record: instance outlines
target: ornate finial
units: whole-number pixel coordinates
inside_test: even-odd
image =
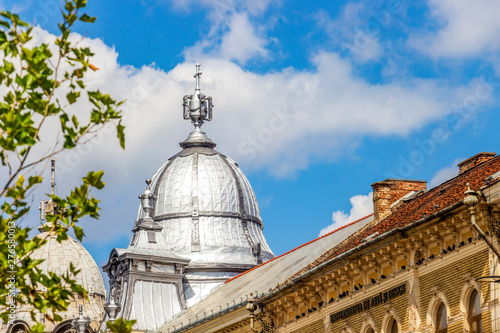
[[[464,204],[469,208],[470,213],[473,213],[475,205],[479,202],[478,193],[474,191],[470,188],[470,182],[465,185],[467,186],[467,190],[464,192],[465,196],[463,200]]]
[[[184,119],[191,119],[191,122],[195,125],[195,130],[199,130],[202,125],[205,121],[212,121],[212,98],[201,93],[201,77],[202,73],[200,69],[202,64],[196,63],[196,73],[193,75],[196,80],[196,86],[195,91],[193,95],[188,95],[184,96],[183,101],[183,111]]]
[[[150,186],[151,183],[151,179],[147,178],[145,181],[147,185],[145,190],[144,193],[138,196],[141,200],[141,204],[143,209],[145,213],[144,219],[152,219],[153,205],[153,200],[157,198],[156,197],[151,191]]]
[[[74,329],[75,329],[77,333],[86,333],[88,327],[90,323],[90,319],[88,317],[86,318],[83,317],[83,306],[79,304],[79,317],[74,319],[73,318],[72,325]]]

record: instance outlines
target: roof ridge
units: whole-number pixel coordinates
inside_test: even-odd
[[[492,163],[498,158],[500,158],[500,154],[491,158],[491,159],[478,164],[471,168],[463,172],[458,174],[452,178],[445,181],[431,188],[425,192],[417,196],[413,199],[428,197],[428,200],[433,200],[432,194],[440,188],[440,192],[443,188],[441,187],[448,188],[449,184],[454,182],[458,179],[463,177],[467,177],[467,175],[476,170],[480,167],[486,167],[487,164]],[[404,203],[393,212],[391,214],[395,213],[404,208],[405,204],[409,203],[414,200],[409,201]]]
[[[354,236],[350,241],[351,244],[346,244],[340,243],[330,249],[317,259],[292,276],[298,276],[300,273],[319,265],[338,255],[358,246],[364,231],[366,237],[370,231],[385,231],[389,229],[402,226],[394,223],[394,219],[402,220],[403,225],[408,225],[410,222],[404,220],[410,218],[417,220],[417,217],[412,215],[416,214],[418,210],[422,210],[422,213],[426,213],[426,216],[431,216],[433,212],[426,212],[425,207],[436,200],[435,195],[442,198],[448,198],[453,199],[456,195],[456,189],[452,188],[460,184],[464,184],[465,181],[470,182],[483,176],[488,173],[488,169],[492,164],[499,163],[500,159],[500,154],[489,160],[479,164],[457,176],[438,185],[410,201],[406,202],[393,212],[388,217],[357,235]],[[447,188],[451,185],[451,193],[448,192],[440,193],[443,188]],[[447,202],[445,207],[450,207],[457,202]],[[419,200],[426,203],[419,203],[418,207],[411,207]],[[406,213],[404,209],[412,209],[416,209]],[[395,216],[403,214],[403,219]]]
[[[373,213],[370,214],[365,216],[361,218],[344,225],[324,235],[318,237],[310,241],[298,246],[297,247],[271,259],[250,269],[235,276],[225,281],[225,283],[227,283],[253,270],[279,258],[289,254],[305,246],[317,241],[318,240],[330,235],[338,231],[356,223],[369,217],[375,214]]]
[[[429,189],[426,193],[432,191],[438,187],[439,187],[452,181],[459,177],[460,177],[466,174],[479,167],[485,166],[487,163],[491,163],[498,158],[500,158],[500,154],[497,154],[497,155],[486,161],[484,161],[461,173],[459,173],[455,176]]]

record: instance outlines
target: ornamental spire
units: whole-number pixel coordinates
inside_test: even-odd
[[[137,197],[141,200],[141,207],[144,212],[142,219],[138,220],[135,225],[133,231],[134,233],[139,230],[153,230],[153,231],[162,229],[162,227],[157,224],[153,219],[154,206],[154,202],[157,198],[155,194],[151,190],[151,186],[152,180],[148,178],[145,180],[146,184],[146,188],[144,192]]]
[[[204,147],[213,148],[217,145],[209,139],[204,132],[201,131],[201,127],[205,121],[212,121],[212,107],[213,109],[212,97],[204,95],[201,91],[201,77],[202,73],[201,68],[201,63],[196,63],[196,72],[194,76],[196,83],[194,94],[183,96],[183,116],[187,121],[189,118],[195,127],[194,131],[190,133],[188,139],[180,143],[182,148],[199,147]]]
[[[196,129],[200,129],[204,121],[212,121],[212,97],[204,95],[201,91],[201,77],[202,73],[201,68],[201,64],[197,62],[196,67],[196,73],[193,75],[196,80],[196,84],[195,91],[193,95],[188,95],[184,96],[183,101],[183,115],[186,120],[190,119]]]
[[[141,200],[141,204],[144,211],[144,219],[150,219],[152,218],[153,208],[153,200],[157,198],[156,197],[152,192],[150,188],[151,180],[149,178],[145,181],[147,185],[145,190],[142,194],[138,196]]]
[[[57,213],[58,207],[54,202],[52,198],[55,194],[55,160],[51,159],[51,198],[48,200],[42,200],[39,208],[40,212],[40,221],[46,221],[46,214],[51,214],[53,215]],[[38,228],[40,232],[44,232],[45,230],[44,226],[50,226],[50,223],[46,223]]]

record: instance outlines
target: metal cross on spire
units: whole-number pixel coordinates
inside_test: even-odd
[[[58,209],[58,207],[51,197],[49,200],[42,200],[39,208],[40,212],[40,220],[45,222],[46,218],[46,214],[56,214]],[[51,159],[51,196],[55,196],[55,168],[56,164],[54,159]],[[43,226],[39,227],[40,232],[46,231],[44,230],[46,229]]]
[[[195,91],[193,95],[188,95],[184,96],[183,101],[183,115],[186,120],[190,119],[195,126],[195,130],[199,130],[202,125],[205,121],[212,121],[212,111],[213,105],[211,96],[205,96],[201,91],[201,64],[197,63],[196,66],[196,73],[193,75],[196,80],[196,86]]]
[[[193,76],[196,80],[196,86],[195,90],[198,91],[202,90],[201,89],[201,77],[202,73],[201,69],[201,65],[202,64],[198,63],[196,65],[196,72]]]

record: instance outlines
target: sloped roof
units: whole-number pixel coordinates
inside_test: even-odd
[[[472,190],[476,191],[487,184],[486,179],[490,176],[500,171],[500,155],[497,156],[488,161],[476,166],[448,181],[431,189],[410,201],[403,203],[396,211],[380,222],[368,227],[356,234],[351,236],[344,242],[333,247],[306,267],[302,269],[291,277],[288,281],[295,277],[299,276],[315,267],[332,259],[359,245],[369,236],[377,232],[380,235],[390,230],[401,227],[407,226],[416,221],[429,216],[462,201],[464,197],[464,193],[467,189],[466,183],[469,183]],[[500,181],[497,178],[494,182]]]
[[[334,231],[298,247],[284,254],[270,260],[229,280],[206,298],[193,306],[186,311],[180,313],[157,330],[164,332],[168,327],[173,332],[173,327],[180,328],[182,323],[184,328],[188,322],[194,323],[199,318],[201,319],[212,314],[211,309],[215,312],[246,300],[250,293],[262,294],[267,292],[276,286],[281,283],[324,253],[330,248],[340,243],[373,220],[373,214],[353,222]]]

